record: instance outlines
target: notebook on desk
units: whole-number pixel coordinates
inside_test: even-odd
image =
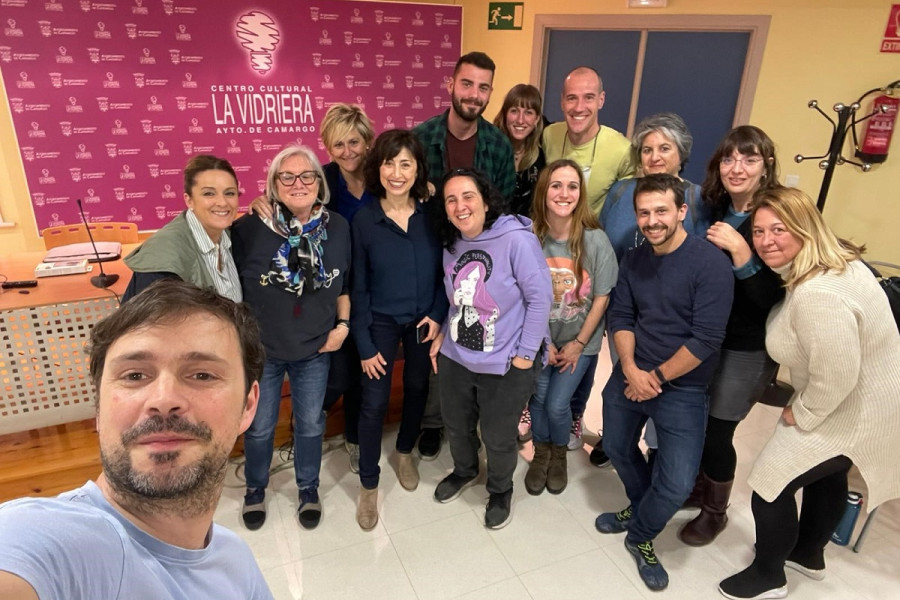
[[[100,258],[99,261],[104,262],[118,259],[121,255],[122,247],[120,242],[105,242],[96,242],[97,253],[89,242],[70,244],[56,247],[50,250],[43,260],[44,263],[49,263],[69,261],[75,261],[85,259],[93,263],[98,262],[97,254]]]

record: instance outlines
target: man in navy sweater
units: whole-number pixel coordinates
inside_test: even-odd
[[[727,256],[708,242],[686,232],[682,224],[686,214],[682,183],[672,175],[654,174],[639,179],[633,196],[638,226],[648,242],[628,252],[622,261],[607,316],[619,359],[603,392],[604,447],[622,481],[631,504],[621,511],[599,514],[594,525],[602,533],[627,532],[625,546],[635,559],[641,579],[652,591],[666,588],[669,578],[654,552],[653,541],[691,492],[698,469],[704,442],[708,395],[707,387],[716,366],[733,297],[733,276]],[[641,430],[649,417],[657,426],[659,449],[652,472],[637,447]]]

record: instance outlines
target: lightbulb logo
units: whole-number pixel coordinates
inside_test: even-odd
[[[276,28],[274,19],[265,13],[258,11],[253,11],[242,16],[237,22],[235,32],[242,46],[249,52],[251,68],[263,76],[271,70],[273,61],[273,53],[280,40],[280,31]]]

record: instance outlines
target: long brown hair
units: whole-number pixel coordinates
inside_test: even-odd
[[[549,233],[549,225],[547,216],[546,199],[553,173],[561,168],[570,167],[576,172],[579,183],[579,197],[571,217],[571,223],[567,246],[575,264],[575,275],[576,279],[575,294],[575,300],[580,304],[583,300],[580,295],[584,266],[584,235],[586,230],[600,228],[597,218],[590,209],[587,199],[587,192],[582,170],[575,162],[569,159],[558,159],[545,167],[541,172],[535,186],[531,212],[534,232],[542,244]]]
[[[525,150],[520,163],[518,171],[523,171],[534,165],[539,155],[541,138],[544,125],[543,121],[542,98],[539,90],[534,86],[527,84],[518,84],[509,90],[499,111],[494,120],[493,124],[497,127],[512,141],[506,119],[506,114],[511,108],[518,107],[535,110],[537,116],[535,128],[524,141]]]

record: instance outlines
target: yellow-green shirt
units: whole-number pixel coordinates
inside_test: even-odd
[[[567,126],[565,122],[558,122],[545,128],[543,134],[543,147],[548,164],[560,158],[569,158],[582,166],[587,183],[587,197],[594,214],[599,214],[609,189],[618,180],[633,177],[636,171],[631,150],[631,144],[620,132],[603,125],[597,135],[585,144],[574,147],[567,139]]]

